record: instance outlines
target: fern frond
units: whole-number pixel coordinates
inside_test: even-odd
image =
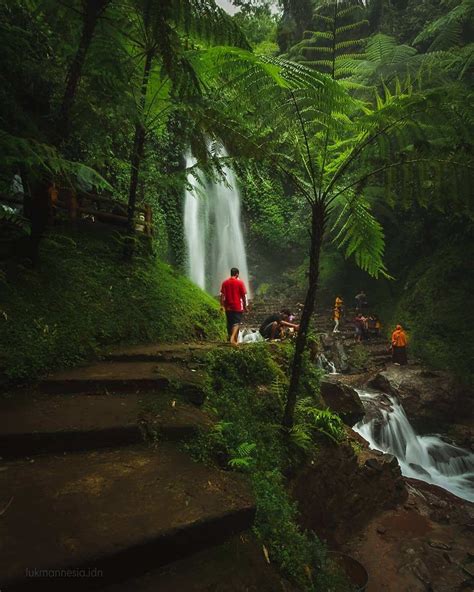
[[[356,263],[359,267],[374,277],[382,276],[389,277],[383,260],[385,244],[383,228],[372,214],[370,205],[361,195],[353,194],[344,198],[345,202],[331,230],[335,235],[333,241],[337,243],[339,248],[344,249],[346,258],[354,255]]]
[[[298,424],[291,429],[289,434],[291,443],[297,448],[301,449],[303,451],[308,451],[313,445],[310,429],[304,425]]]
[[[462,31],[464,24],[474,22],[474,0],[463,0],[449,12],[428,25],[415,39],[413,43],[416,45],[425,41],[432,40],[429,51],[444,49],[459,45],[461,41]]]

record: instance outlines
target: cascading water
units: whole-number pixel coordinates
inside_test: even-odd
[[[316,364],[320,369],[324,370],[330,374],[337,374],[337,370],[335,365],[332,361],[328,360],[326,356],[321,353],[317,355]]]
[[[466,450],[448,443],[437,436],[421,436],[416,434],[408,419],[402,406],[397,399],[379,392],[358,390],[359,395],[367,412],[365,418],[352,428],[369,442],[370,447],[393,455],[397,457],[403,475],[437,485],[466,500],[474,501],[474,454]]]
[[[225,178],[214,181],[206,180],[201,172],[197,170],[196,177],[189,172],[187,179],[190,188],[186,190],[184,204],[184,225],[187,259],[188,277],[199,286],[213,294],[218,294],[222,282],[229,274],[231,267],[237,267],[240,271],[240,275],[249,290],[247,260],[241,220],[241,200],[234,172],[224,164],[222,171]],[[186,168],[192,167],[197,162],[190,154],[186,154]],[[221,149],[220,156],[226,156],[225,150]]]
[[[202,173],[198,170],[196,174],[196,179],[192,173],[188,173],[187,177],[188,187],[185,193],[184,220],[184,230],[186,239],[187,257],[187,267],[188,277],[196,284],[204,290],[206,286],[206,271],[205,267],[206,253],[207,215],[206,182]],[[196,159],[189,153],[185,156],[186,164],[186,168],[188,169],[196,164]]]

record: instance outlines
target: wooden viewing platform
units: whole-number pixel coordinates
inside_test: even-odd
[[[60,189],[58,198],[54,203],[52,199],[50,204],[52,219],[58,213],[63,213],[72,221],[80,219],[88,219],[125,228],[128,223],[127,204],[106,196],[87,193],[76,194],[72,191],[67,189]],[[149,204],[142,205],[135,208],[135,230],[149,236],[153,236],[153,221],[152,210]],[[12,206],[25,206],[31,196],[25,195],[25,199],[0,193],[0,203]]]

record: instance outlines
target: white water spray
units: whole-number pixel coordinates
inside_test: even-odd
[[[366,417],[352,428],[368,442],[371,448],[392,454],[397,457],[403,475],[437,485],[466,500],[474,501],[474,454],[466,450],[448,443],[437,436],[421,436],[416,434],[408,419],[402,406],[396,398],[378,392],[358,390],[359,395],[364,405],[369,412]]]
[[[186,190],[185,195],[184,222],[184,228],[186,240],[187,254],[187,267],[188,277],[196,284],[205,290],[206,278],[205,270],[206,248],[205,240],[207,232],[207,218],[206,183],[204,178],[200,171],[196,172],[196,179],[192,173],[188,173],[187,180],[189,186]],[[196,164],[196,160],[189,152],[185,157],[187,169]]]
[[[316,360],[316,364],[320,369],[324,370],[330,374],[338,374],[335,364],[332,361],[328,360],[326,356],[322,353],[319,353]]]
[[[195,178],[190,172],[187,179],[191,188],[186,190],[184,205],[184,225],[187,259],[187,269],[189,278],[199,286],[213,294],[218,294],[222,281],[228,277],[232,266],[240,269],[240,275],[249,290],[247,259],[241,221],[241,201],[234,172],[225,164],[222,169],[225,180],[209,181],[198,171]],[[197,162],[191,155],[186,154],[186,167],[189,168]],[[226,156],[225,149],[221,149],[220,156]]]

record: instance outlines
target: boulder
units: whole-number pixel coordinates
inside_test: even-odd
[[[446,372],[428,370],[419,366],[391,366],[378,374],[368,382],[368,386],[398,398],[402,404],[409,419],[416,426],[425,429],[440,429],[444,432],[447,424],[459,424],[463,426],[473,426],[474,422],[473,405],[473,396],[467,387],[459,383],[453,376]],[[454,437],[457,442],[461,443],[458,438]]]
[[[343,544],[354,534],[360,532],[373,516],[385,509],[393,508],[405,501],[407,494],[403,478],[396,458],[391,455],[369,450],[367,443],[351,430],[347,429],[348,441],[337,446],[331,443],[318,442],[318,455],[311,461],[299,468],[289,482],[289,490],[293,498],[298,504],[301,525],[303,529],[312,531],[331,545],[337,546]]]
[[[340,415],[341,419],[350,427],[361,421],[365,414],[364,408],[356,390],[349,386],[329,377],[325,377],[321,380],[320,387],[321,397],[330,410]]]
[[[337,339],[335,339],[332,344],[331,353],[332,358],[337,368],[342,372],[347,372],[349,369],[349,365],[348,356],[345,350],[343,343]]]

